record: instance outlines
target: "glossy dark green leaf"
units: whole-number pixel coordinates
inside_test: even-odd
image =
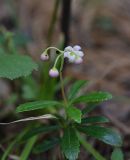
[[[16,112],[21,112],[35,110],[42,109],[55,106],[61,106],[62,104],[56,101],[33,101],[35,102],[30,102],[19,105],[16,109]]]
[[[108,100],[112,98],[112,95],[110,93],[104,92],[93,92],[89,93],[85,95],[79,97],[73,100],[72,103],[78,103],[82,102],[87,103],[94,103],[97,102],[95,103],[99,102],[97,103],[102,102]]]
[[[109,122],[109,119],[103,116],[95,116],[91,117],[87,117],[82,119],[81,122],[83,124],[96,123],[104,123]]]
[[[119,148],[115,148],[113,152],[112,151],[111,160],[124,160],[124,155],[121,149]]]
[[[122,140],[120,135],[115,131],[109,128],[107,128],[99,126],[95,126],[91,125],[93,126],[80,126],[79,125],[78,130],[84,133],[89,136],[91,136],[100,140],[104,142],[105,143],[115,146],[121,146],[122,144]]]
[[[34,128],[30,130],[24,135],[23,140],[25,140],[33,136],[37,135],[41,133],[46,133],[58,130],[59,129],[61,128],[57,125],[53,125],[55,126],[43,126]]]
[[[59,145],[60,139],[58,138],[53,138],[55,139],[48,140],[44,140],[43,143],[39,144],[34,148],[33,152],[36,154],[42,153],[47,151],[51,149],[57,145],[58,143]]]
[[[70,89],[68,96],[69,101],[70,100],[74,98],[75,98],[75,97],[77,94],[79,90],[80,89],[89,81],[83,80],[78,80],[80,81],[76,81],[72,86]]]
[[[68,160],[76,160],[78,157],[79,149],[79,145],[80,147],[79,141],[76,134],[75,130],[71,127],[69,127],[65,129],[64,132],[63,139],[62,137],[61,144],[62,150],[65,156]]]
[[[79,123],[81,123],[81,118],[82,112],[78,109],[75,107],[71,106],[67,108],[67,112],[68,116],[76,122]]]

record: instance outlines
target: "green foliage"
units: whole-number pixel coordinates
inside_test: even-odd
[[[72,103],[82,103],[80,102],[89,103],[94,103],[97,102],[95,103],[99,102],[98,103],[108,100],[112,98],[112,95],[110,93],[104,92],[91,92],[93,93],[89,93],[85,95],[79,97],[73,100]]]
[[[82,145],[86,150],[88,152],[93,155],[93,156],[95,159],[96,160],[106,160],[105,157],[104,157],[94,148],[93,147],[88,141],[87,143],[87,141],[84,137],[80,135],[81,134],[77,132],[77,135],[79,140]]]
[[[102,123],[109,122],[109,119],[103,116],[92,116],[94,117],[90,117],[82,118],[82,124],[96,123]]]
[[[26,132],[26,130],[24,130],[24,131],[17,135],[15,138],[9,145],[6,149],[6,150],[1,158],[1,160],[6,160],[9,155],[13,149],[16,144],[18,144],[18,143],[22,138]]]
[[[79,123],[81,123],[81,116],[82,114],[80,110],[72,106],[68,107],[67,110],[68,116],[76,122]]]
[[[37,136],[33,136],[35,137],[30,138],[27,142],[22,152],[19,160],[27,160],[31,151],[33,147],[36,142],[37,138]]]
[[[88,103],[87,107],[85,107],[82,111],[83,116],[85,114],[87,114],[92,111],[97,107],[99,106],[98,103]]]
[[[33,61],[30,57],[23,55],[11,54],[13,55],[0,54],[0,77],[5,78],[11,79],[12,80],[23,76],[27,76],[30,75],[33,70],[37,70],[37,66],[38,67],[36,63],[34,62]]]
[[[46,140],[42,143],[37,145],[34,149],[33,152],[38,154],[39,153],[44,152],[48,150],[53,148],[55,146],[60,143],[62,151],[67,159],[70,160],[75,160],[78,158],[78,154],[80,150],[79,146],[80,148],[79,140],[85,148],[88,148],[88,151],[98,160],[103,159],[101,160],[105,160],[95,149],[86,142],[84,141],[83,143],[81,136],[76,136],[80,134],[77,132],[85,133],[85,135],[94,137],[95,138],[104,142],[105,143],[115,146],[120,146],[122,145],[122,141],[120,135],[116,132],[108,128],[92,125],[95,123],[99,124],[109,122],[107,118],[103,116],[83,117],[83,115],[87,113],[87,114],[94,109],[95,109],[98,104],[104,101],[108,100],[112,98],[111,94],[110,94],[106,92],[92,92],[82,96],[76,97],[79,91],[86,83],[86,81],[82,81],[82,80],[73,84],[73,85],[70,90],[68,98],[69,98],[67,105],[67,106],[63,103],[56,101],[36,101],[23,104],[17,107],[16,111],[19,112],[29,111],[33,110],[42,109],[48,108],[56,106],[64,107],[65,115],[63,116],[57,114],[56,116],[57,116],[58,125],[42,126],[34,128],[28,131],[24,137],[22,138],[25,140],[31,137],[33,137],[42,133],[43,134],[52,132],[56,131],[58,132],[63,131],[63,138],[61,135],[61,143],[58,137],[58,139],[54,137],[50,139]],[[77,103],[87,103],[87,107],[85,107],[82,111],[75,106],[72,105]]]
[[[44,142],[40,144],[37,145],[33,150],[34,153],[37,154],[45,152],[51,149],[57,145],[57,143],[58,145],[60,141],[59,138],[55,138],[53,139],[49,140],[51,139],[48,140],[44,140]]]
[[[122,144],[122,140],[119,134],[113,130],[112,129],[99,126],[95,126],[91,125],[93,126],[89,126],[81,125],[83,126],[79,126],[78,129],[79,131],[84,133],[88,135],[89,136],[91,136],[100,140],[104,142],[105,143],[115,146],[121,146]]]
[[[62,138],[61,143],[62,150],[66,158],[70,160],[76,160],[78,158],[79,148],[80,145],[78,139],[74,128],[70,127],[69,127],[64,130],[64,134]]]
[[[58,130],[59,129],[61,128],[57,125],[51,125],[53,126],[49,125],[51,126],[44,126],[36,127],[30,130],[24,135],[23,140],[29,139],[31,137],[37,135],[41,133],[44,134],[42,133],[47,133]]]
[[[115,148],[113,152],[112,151],[111,160],[124,160],[124,156],[122,150],[119,148]]]
[[[81,95],[81,89],[89,82],[84,80],[79,80],[74,83],[71,87],[66,98],[65,96],[64,89],[64,85],[66,82],[61,79],[61,84],[56,85],[57,81],[56,79],[50,79],[48,73],[48,69],[50,66],[49,62],[47,65],[42,65],[45,69],[40,71],[40,79],[41,85],[37,85],[34,79],[30,78],[23,78],[22,81],[25,84],[21,86],[22,94],[22,98],[30,100],[38,99],[38,101],[29,102],[20,105],[16,108],[16,112],[34,111],[35,110],[43,109],[46,111],[50,110],[49,114],[43,115],[43,116],[24,118],[15,122],[19,122],[29,120],[39,119],[45,117],[49,119],[50,115],[57,118],[53,123],[48,121],[46,125],[43,126],[39,125],[38,126],[28,130],[25,135],[21,139],[22,143],[26,142],[26,143],[20,157],[20,160],[25,160],[29,159],[29,155],[33,148],[33,153],[39,154],[39,153],[48,151],[53,148],[57,145],[60,145],[63,153],[68,160],[76,160],[80,151],[80,143],[84,146],[87,151],[91,153],[97,160],[105,160],[105,158],[99,153],[83,138],[81,134],[84,133],[84,136],[91,136],[108,144],[118,147],[122,145],[122,141],[120,135],[116,132],[108,128],[98,126],[102,123],[110,122],[105,116],[99,116],[89,117],[88,113],[95,109],[100,103],[112,98],[112,94],[105,92],[93,92]],[[30,57],[23,55],[15,54],[17,53],[16,46],[25,46],[24,39],[20,34],[12,40],[12,33],[7,32],[0,41],[4,47],[0,48],[0,77],[11,79],[15,79],[20,77],[27,76],[31,74],[33,70],[37,70],[37,65]],[[62,85],[62,93],[64,98],[64,102],[52,100],[47,100],[52,98],[55,90],[58,90],[60,85]],[[112,154],[111,160],[117,160],[114,158],[118,155],[118,160],[122,160],[122,155],[119,149],[116,149]],[[42,135],[45,135],[46,133],[48,138],[41,143],[34,146],[40,135],[40,140],[43,139]],[[6,158],[15,142],[15,140],[7,150],[3,157]],[[85,105],[85,106],[82,110],[75,105],[81,103]],[[58,133],[59,137],[57,138],[51,135],[54,132]],[[59,111],[53,113],[52,109],[56,109],[56,107],[59,108]],[[62,61],[60,65],[64,65]],[[87,114],[87,117],[84,115]],[[6,45],[6,41],[8,42]]]
[[[70,89],[68,96],[69,101],[70,100],[74,98],[75,98],[75,97],[79,91],[79,89],[80,89],[89,81],[83,80],[79,80],[75,82]]]
[[[62,104],[56,101],[33,101],[35,102],[30,102],[23,104],[19,105],[16,110],[16,112],[22,112],[34,110],[42,109],[55,106],[62,106]]]

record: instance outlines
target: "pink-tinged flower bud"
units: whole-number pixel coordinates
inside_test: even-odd
[[[59,72],[56,68],[52,68],[49,72],[49,75],[52,77],[58,77],[59,76]]]
[[[84,60],[80,57],[77,57],[75,61],[75,64],[81,64],[83,61]]]
[[[43,53],[42,55],[41,53],[41,60],[46,61],[50,58],[49,57],[48,54]]]
[[[76,51],[82,50],[80,49],[82,48],[78,45],[76,45],[72,48]]]

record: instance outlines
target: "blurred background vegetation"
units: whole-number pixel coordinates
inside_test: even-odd
[[[31,115],[40,115],[41,112],[17,115],[14,110],[17,105],[24,102],[39,99],[49,99],[60,98],[61,96],[59,89],[59,85],[55,85],[58,80],[50,80],[48,76],[48,69],[52,63],[42,64],[40,61],[40,55],[47,46],[55,46],[62,48],[67,45],[78,44],[82,46],[85,53],[85,56],[83,64],[78,66],[67,64],[64,73],[68,78],[64,80],[67,90],[70,84],[73,83],[73,79],[83,79],[90,80],[88,88],[84,88],[84,91],[93,90],[99,90],[108,91],[113,94],[113,100],[107,103],[103,104],[95,111],[94,115],[101,113],[108,117],[111,121],[110,125],[121,132],[124,140],[123,150],[125,154],[125,160],[130,160],[130,99],[130,26],[130,0],[111,0],[107,1],[99,0],[100,1],[92,0],[55,0],[51,1],[31,0],[23,0],[19,1],[15,0],[0,0],[0,54],[6,51],[9,55],[12,52],[29,55],[39,64],[40,72],[33,72],[33,75],[24,78],[20,78],[13,81],[2,78],[0,80],[0,122],[6,122]],[[33,125],[37,126],[36,122],[30,123],[0,127],[0,156],[9,147],[17,133],[22,133],[28,128],[32,128]],[[54,155],[60,159],[59,148],[44,154],[36,155],[32,152],[29,159],[41,160],[52,160],[52,155]],[[94,140],[90,139],[90,141],[101,153],[107,157],[111,154],[112,148]],[[17,159],[19,154],[24,147],[15,147],[9,155],[10,159]],[[82,148],[79,159],[85,160],[93,158]],[[51,110],[51,112],[55,112],[55,110]]]

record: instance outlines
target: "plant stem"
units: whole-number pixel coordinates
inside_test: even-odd
[[[51,49],[55,49],[57,51],[61,53],[63,53],[63,51],[55,47],[49,47],[43,52],[46,52]]]
[[[57,18],[58,12],[60,1],[61,0],[55,0],[54,8],[53,11],[51,20],[48,32],[48,37],[47,38],[48,42],[48,46],[50,46],[52,42],[52,38],[54,31],[55,26]]]
[[[65,103],[66,108],[68,103],[67,100],[65,93],[64,84],[63,80],[62,71],[64,63],[64,55],[62,55],[61,59],[60,72],[60,78],[61,86],[62,96]]]
[[[60,57],[63,56],[63,53],[59,55],[58,56],[55,61],[54,65],[54,69],[55,68]]]
[[[67,106],[67,101],[65,93],[63,80],[62,71],[60,71],[60,76],[61,88],[62,96],[66,106]]]
[[[96,160],[105,160],[107,159],[103,157],[98,151],[94,149],[92,145],[85,140],[80,134],[81,133],[77,133],[78,138],[80,142],[89,153],[91,153]]]

